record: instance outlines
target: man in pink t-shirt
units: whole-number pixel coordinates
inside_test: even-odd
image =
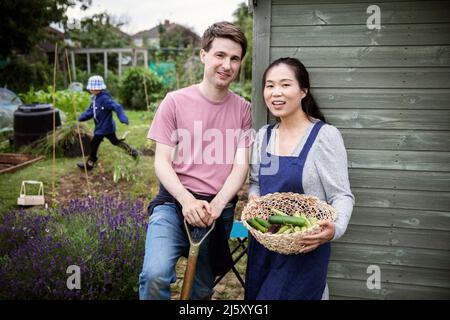
[[[229,90],[229,86],[236,77],[246,52],[247,41],[242,31],[232,23],[221,22],[212,25],[205,32],[202,39],[201,60],[204,65],[204,75],[201,83],[169,93],[158,107],[147,137],[156,142],[155,163],[155,171],[160,181],[160,190],[149,206],[150,219],[148,227],[143,268],[139,278],[140,286],[140,299],[170,299],[170,284],[176,280],[175,267],[177,260],[190,245],[184,229],[183,219],[192,226],[204,231],[216,221],[217,232],[224,231],[224,236],[229,236],[233,221],[237,193],[245,181],[248,172],[250,148],[252,142],[251,117],[251,104]],[[212,257],[215,251],[215,246],[220,245],[212,233],[205,241],[200,248],[191,299],[205,299],[211,297],[214,276],[220,274],[220,267],[228,263]]]

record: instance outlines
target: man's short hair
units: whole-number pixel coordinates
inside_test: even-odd
[[[240,28],[229,22],[224,21],[215,23],[207,28],[203,35],[202,40],[202,49],[207,52],[210,50],[212,43],[215,38],[224,38],[229,39],[237,43],[241,46],[242,50],[242,54],[241,59],[245,56],[247,49],[247,40],[244,34]]]

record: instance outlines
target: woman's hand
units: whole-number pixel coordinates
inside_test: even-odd
[[[299,253],[306,253],[310,252],[314,250],[319,246],[333,239],[335,232],[335,224],[332,222],[320,220],[318,222],[322,229],[319,233],[311,235],[304,236],[302,243],[302,249]]]
[[[250,194],[248,198],[249,202],[252,201],[253,201],[259,198],[260,197],[255,194]]]

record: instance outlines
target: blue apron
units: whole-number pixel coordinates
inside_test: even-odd
[[[326,285],[326,278],[330,252],[330,242],[325,243],[307,254],[285,255],[270,251],[252,238],[249,244],[248,259],[246,278],[245,299],[250,300],[320,300]],[[278,156],[267,153],[266,148],[272,132],[274,125],[268,127],[261,152],[262,159],[259,174],[260,196],[276,192],[287,192],[304,193],[302,182],[303,169],[308,153],[316,138],[320,129],[325,124],[321,121],[317,121],[314,125],[302,150],[298,157],[286,156]],[[279,167],[277,173],[270,175],[261,175],[261,169],[269,167],[271,161],[276,161],[277,157],[279,162]]]

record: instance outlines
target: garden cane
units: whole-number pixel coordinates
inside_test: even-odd
[[[200,246],[214,228],[215,226],[215,220],[212,225],[206,234],[197,242],[193,240],[186,221],[184,218],[184,223],[185,227],[189,240],[190,245],[188,259],[182,287],[180,299],[183,300],[188,300],[190,297],[194,280],[196,269],[197,260]]]

